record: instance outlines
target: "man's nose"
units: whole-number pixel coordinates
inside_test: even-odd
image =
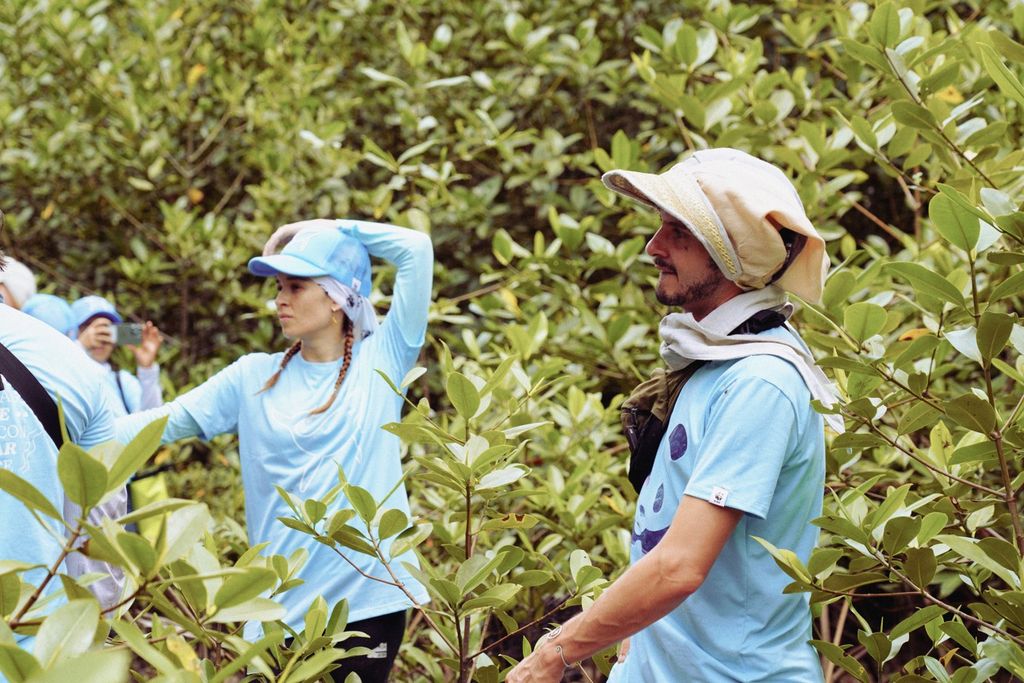
[[[662,245],[663,238],[663,229],[659,228],[646,245],[645,250],[648,255],[653,258],[666,255]]]

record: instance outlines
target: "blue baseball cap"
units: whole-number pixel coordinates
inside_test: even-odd
[[[63,334],[67,335],[71,333],[75,326],[71,307],[68,303],[59,297],[49,294],[35,294],[25,302],[22,308],[23,312],[46,323]]]
[[[80,327],[92,318],[99,316],[105,317],[117,325],[124,321],[111,302],[104,298],[96,295],[91,295],[78,299],[70,305],[74,327]]]
[[[371,289],[371,276],[369,255],[362,243],[356,239],[338,230],[315,229],[299,232],[284,248],[279,254],[252,258],[247,266],[254,275],[265,277],[281,274],[294,277],[312,278],[323,276],[329,276],[365,297],[369,296]]]

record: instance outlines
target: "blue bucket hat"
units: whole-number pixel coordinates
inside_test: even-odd
[[[49,294],[36,294],[27,300],[22,307],[23,312],[46,323],[63,334],[67,335],[71,334],[75,326],[74,319],[70,305],[59,297]]]
[[[296,277],[313,278],[323,276],[328,276],[349,287],[364,297],[368,297],[371,290],[371,275],[369,254],[361,242],[339,230],[305,230],[297,234],[278,254],[252,258],[247,266],[254,275],[265,277],[281,274]]]
[[[118,325],[124,321],[118,313],[112,303],[100,296],[90,295],[79,299],[71,304],[72,319],[75,327],[80,327],[92,318],[99,316],[105,317]]]

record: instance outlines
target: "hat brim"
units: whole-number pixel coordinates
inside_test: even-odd
[[[249,271],[256,276],[265,277],[273,276],[280,274],[296,277],[316,277],[329,275],[324,269],[293,256],[285,254],[278,254],[269,256],[252,258],[248,264]]]
[[[704,247],[725,276],[734,281],[742,275],[742,266],[726,231],[697,182],[685,172],[678,172],[674,184],[664,175],[630,171],[614,170],[603,174],[602,181],[606,187],[617,193],[653,209],[666,212],[684,224]]]

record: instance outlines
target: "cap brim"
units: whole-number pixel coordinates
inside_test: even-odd
[[[297,277],[317,277],[329,274],[321,268],[293,256],[284,254],[277,254],[269,256],[252,258],[248,264],[249,271],[255,275],[262,277],[274,276],[280,274]]]

